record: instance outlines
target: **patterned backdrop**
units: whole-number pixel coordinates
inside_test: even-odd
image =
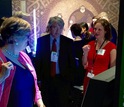
[[[17,11],[21,10],[31,14],[31,19],[33,24],[33,9],[36,9],[36,16],[37,30],[38,38],[41,34],[41,33],[45,32],[48,20],[51,16],[55,16],[57,15],[61,16],[64,20],[65,21],[65,25],[63,33],[66,35],[68,34],[69,27],[72,23],[84,21],[90,24],[91,22],[92,17],[99,14],[99,13],[103,11],[107,13],[108,13],[110,22],[111,22],[114,27],[118,30],[118,28],[119,10],[119,0],[12,0],[12,7],[13,11]]]

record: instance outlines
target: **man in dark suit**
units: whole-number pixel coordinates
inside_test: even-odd
[[[38,77],[38,80],[41,82],[39,83],[41,86],[41,92],[44,104],[47,106],[45,107],[69,107],[69,97],[70,85],[73,79],[73,75],[75,70],[75,63],[73,51],[73,40],[70,39],[65,36],[61,35],[64,26],[64,22],[62,18],[55,16],[56,17],[52,17],[49,19],[48,26],[49,34],[46,35],[39,38],[38,39],[37,44],[37,48],[35,60],[35,66]],[[51,70],[52,66],[51,64],[53,61],[56,65],[55,70],[55,74],[52,74],[51,76]],[[57,49],[53,53],[52,48],[52,44],[54,39],[56,39],[56,40],[55,44]]]

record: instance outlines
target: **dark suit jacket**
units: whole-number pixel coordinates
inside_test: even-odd
[[[43,36],[39,38],[38,39],[37,44],[37,48],[35,62],[35,66],[38,78],[38,80],[42,81],[47,80],[49,80],[50,76],[50,60],[51,56],[50,43],[50,36],[49,34],[44,36]],[[68,80],[73,78],[73,76],[75,69],[75,61],[73,51],[73,40],[70,39],[62,35],[60,35],[60,46],[59,55],[58,59],[59,63],[60,74],[63,78]]]

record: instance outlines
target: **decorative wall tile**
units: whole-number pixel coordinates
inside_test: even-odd
[[[91,23],[92,16],[96,15],[103,11],[108,13],[109,17],[109,19],[112,24],[116,29],[118,32],[118,28],[119,10],[119,0],[77,0],[79,1],[75,0],[12,0],[12,7],[13,11],[17,11],[21,10],[20,6],[20,2],[23,1],[27,2],[26,3],[26,12],[31,14],[31,19],[33,23],[33,11],[34,7],[36,9],[37,29],[38,37],[39,37],[41,33],[45,32],[48,20],[51,16],[60,15],[61,15],[65,22],[65,25],[63,33],[66,35],[67,35],[69,28],[71,19],[72,21],[72,18],[74,22],[79,22],[84,21],[88,23]],[[82,5],[84,6],[86,10],[85,12],[81,14],[79,10]]]

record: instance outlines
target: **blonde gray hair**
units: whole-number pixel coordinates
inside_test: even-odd
[[[30,33],[31,29],[31,28],[30,24],[26,21],[20,18],[16,17],[12,17],[8,18],[3,22],[1,26],[0,31],[3,41],[7,42],[9,39],[11,37],[15,35],[19,36],[26,35],[29,33]]]

